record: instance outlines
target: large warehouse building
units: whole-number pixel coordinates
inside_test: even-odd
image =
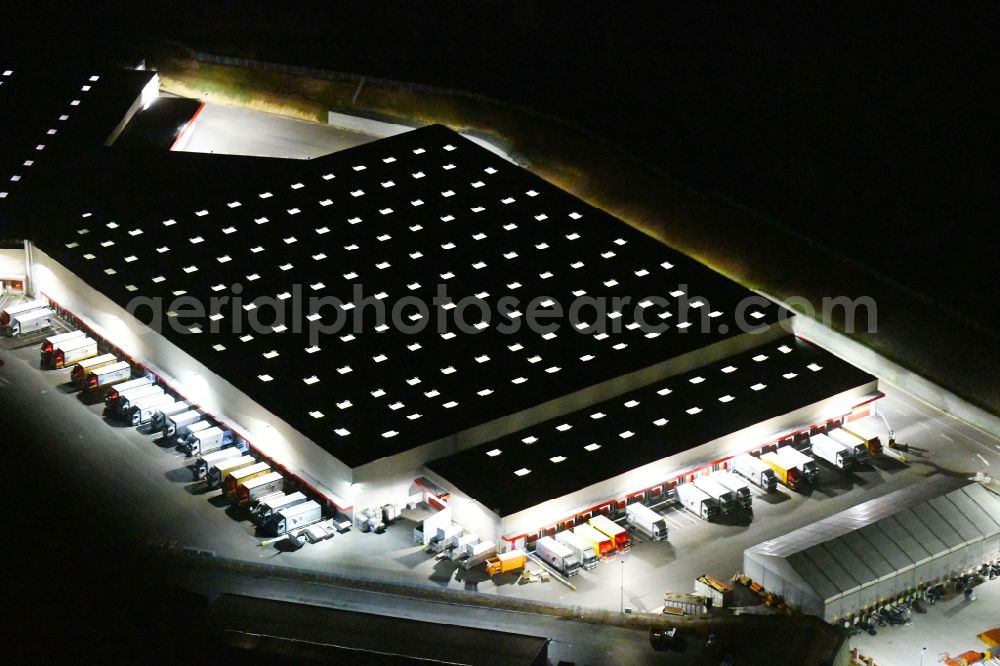
[[[908,598],[921,588],[940,583],[1000,559],[1000,498],[979,483],[961,483],[942,476],[854,507],[832,517],[748,549],[744,554],[744,573],[770,591],[780,594],[790,605],[830,622],[847,621],[883,606]]]
[[[270,160],[168,152],[139,146],[128,121],[147,124],[149,74],[90,78],[120,90],[118,106],[81,124],[71,165],[61,156],[4,212],[13,232],[30,241],[26,271],[29,291],[48,299],[69,317],[247,440],[255,449],[345,514],[370,505],[424,500],[482,536],[517,545],[557,526],[664,490],[695,472],[725,465],[726,458],[866,413],[879,395],[875,379],[790,333],[792,314],[444,127],[429,126],[313,160]]]

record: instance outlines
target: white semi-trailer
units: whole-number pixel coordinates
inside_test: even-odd
[[[233,445],[236,439],[231,431],[215,427],[211,427],[192,432],[184,439],[179,441],[180,448],[189,456],[197,456],[229,446]]]
[[[242,456],[241,453],[237,448],[230,447],[206,454],[197,459],[193,467],[194,480],[201,480],[207,478],[209,469],[216,464],[228,459]]]
[[[152,379],[145,376],[139,378],[133,379],[117,384],[105,397],[105,404],[109,406],[113,403],[117,402],[121,394],[128,391],[145,386],[152,385]]]
[[[851,452],[854,465],[863,464],[869,461],[870,458],[869,447],[867,442],[839,428],[830,431],[825,435]]]
[[[12,337],[16,337],[51,328],[55,314],[49,309],[42,309],[20,314],[13,317],[7,328],[8,335]]]
[[[179,429],[202,419],[202,414],[196,410],[189,410],[184,412],[166,417],[163,421],[162,431],[165,436],[171,437],[175,435]]]
[[[747,453],[736,456],[729,461],[729,465],[732,470],[768,492],[774,491],[777,486],[777,478],[771,467],[758,458]]]
[[[49,309],[49,304],[47,300],[41,299],[38,299],[12,306],[0,311],[0,333],[9,334],[8,328],[17,317],[35,311]]]
[[[216,463],[209,469],[207,477],[209,488],[219,488],[231,472],[253,465],[257,462],[253,457],[244,455],[238,457],[225,459]]]
[[[576,535],[570,529],[556,534],[555,539],[575,552],[582,567],[586,570],[590,570],[596,567],[599,563],[599,559],[596,555],[592,544]]]
[[[82,386],[84,394],[90,399],[99,400],[100,396],[111,390],[114,386],[128,380],[132,374],[131,364],[126,361],[119,361],[94,370],[87,377]]]
[[[68,368],[82,360],[99,355],[97,341],[89,337],[66,340],[55,345],[49,361],[49,367],[55,369]]]
[[[132,408],[136,403],[149,397],[166,395],[164,389],[158,385],[149,384],[120,393],[118,399],[112,402],[110,406],[110,411],[111,415],[121,419],[127,420]]]
[[[719,515],[720,510],[717,500],[709,495],[692,483],[684,483],[677,486],[675,490],[676,496],[681,505],[696,515],[705,520],[710,521],[715,520]]]
[[[290,494],[264,500],[258,503],[252,510],[252,515],[255,517],[258,524],[267,524],[271,519],[279,510],[293,506],[309,500],[302,492],[295,492]]]
[[[729,471],[722,470],[712,473],[711,478],[720,484],[736,493],[737,503],[741,509],[752,510],[752,495],[747,481],[741,477]]]
[[[737,500],[736,493],[730,490],[708,476],[699,475],[693,481],[694,485],[717,501],[722,514],[728,514],[736,510],[737,506]]]
[[[626,506],[626,523],[653,541],[667,540],[668,536],[668,530],[665,519],[658,513],[642,504],[637,502]]]
[[[124,420],[134,426],[138,426],[150,422],[159,409],[175,402],[172,396],[165,394],[151,395],[135,401],[124,415]]]
[[[47,367],[49,363],[54,347],[59,343],[66,342],[73,339],[87,337],[83,330],[76,330],[68,332],[53,335],[46,338],[41,345],[40,358],[43,367]]]
[[[162,432],[167,418],[190,410],[191,406],[187,401],[178,400],[170,404],[165,405],[159,408],[153,416],[150,422],[149,429],[151,433]]]
[[[274,536],[280,536],[322,520],[322,506],[314,501],[309,501],[279,510],[272,518],[269,524],[270,530]]]
[[[70,380],[73,385],[82,388],[90,374],[98,369],[114,364],[118,362],[118,358],[110,353],[103,354],[79,361],[72,369],[70,375]]]
[[[176,441],[180,443],[192,434],[213,427],[212,422],[203,418],[202,419],[191,424],[179,428],[175,436]]]
[[[467,545],[460,563],[465,570],[469,570],[473,567],[481,565],[489,559],[497,555],[497,547],[495,543],[491,541],[481,541],[474,544]]]
[[[812,454],[841,470],[849,470],[853,465],[853,448],[835,439],[824,434],[817,434],[810,437],[810,441]]]
[[[251,502],[257,499],[283,490],[284,484],[284,477],[278,472],[271,472],[240,483],[237,489],[237,501],[243,505],[247,505]]]
[[[558,572],[566,576],[572,576],[578,574],[581,565],[578,557],[574,551],[567,546],[550,537],[546,536],[535,541],[535,555]]]

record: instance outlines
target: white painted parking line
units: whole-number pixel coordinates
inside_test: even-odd
[[[949,441],[953,442],[955,441],[953,438],[942,432],[940,433],[939,433],[941,437]]]
[[[922,420],[920,421],[916,421],[917,424],[921,427],[925,429],[930,429],[930,426],[923,421]]]
[[[982,455],[977,453],[977,457],[979,457],[982,462],[988,466],[990,466],[990,462]]]

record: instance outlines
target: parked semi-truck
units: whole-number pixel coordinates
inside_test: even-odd
[[[668,530],[664,517],[642,504],[637,502],[626,506],[626,522],[645,536],[654,541],[666,540],[668,536]]]
[[[721,514],[725,515],[731,513],[736,510],[738,506],[736,493],[716,481],[711,476],[699,475],[694,478],[693,484],[701,490],[717,501]]]
[[[284,481],[284,477],[278,472],[270,472],[250,479],[241,481],[237,489],[237,501],[241,504],[246,505],[258,498],[278,492],[283,491]]]
[[[232,472],[258,463],[253,457],[244,455],[237,457],[223,460],[216,463],[209,469],[207,477],[209,488],[219,488],[226,479]]]
[[[777,483],[777,478],[773,470],[767,463],[756,457],[747,453],[736,456],[729,461],[729,465],[732,470],[768,492],[775,490]]]
[[[145,386],[152,385],[152,379],[148,377],[144,376],[138,378],[132,379],[115,385],[105,396],[105,404],[110,406],[113,403],[117,401],[122,393]]]
[[[841,470],[848,470],[853,467],[854,453],[853,446],[841,441],[839,437],[831,437],[824,434],[814,434],[810,438],[812,454]]]
[[[12,337],[16,337],[47,329],[52,327],[53,320],[55,315],[50,309],[43,309],[20,314],[13,317],[10,322],[7,328],[7,334]]]
[[[617,550],[622,553],[628,552],[631,548],[631,540],[626,529],[611,520],[605,516],[600,514],[595,514],[587,523],[609,537],[611,537]]]
[[[767,464],[773,471],[780,482],[791,489],[801,488],[806,483],[802,477],[802,473],[795,463],[787,459],[777,452],[769,452],[761,455],[760,460]]]
[[[788,460],[795,465],[801,470],[803,480],[809,485],[813,485],[817,482],[819,471],[814,459],[790,446],[783,446],[778,449],[778,454]]]
[[[41,345],[40,356],[41,363],[43,367],[48,367],[50,364],[51,355],[56,344],[78,338],[86,337],[86,334],[81,330],[75,330],[69,332],[53,335],[46,338]]]
[[[209,469],[215,464],[231,458],[239,457],[242,455],[240,451],[231,447],[209,453],[198,458],[193,467],[194,480],[201,480],[207,477]]]
[[[50,367],[56,369],[67,368],[81,361],[98,355],[97,341],[89,337],[75,338],[58,343],[54,347],[50,360]]]
[[[189,410],[175,415],[168,416],[162,420],[163,425],[161,429],[164,434],[169,437],[174,436],[181,427],[191,424],[202,419],[201,413],[196,410]]]
[[[527,561],[526,553],[522,550],[516,549],[503,553],[501,553],[487,560],[485,564],[486,571],[488,575],[493,576],[503,573],[520,569],[524,567]]]
[[[826,435],[830,439],[836,442],[851,452],[852,461],[854,465],[863,464],[869,461],[870,456],[869,451],[868,442],[842,429],[831,429]]]
[[[164,393],[164,394],[146,396],[133,402],[130,407],[124,415],[124,420],[134,426],[139,426],[150,422],[158,410],[175,402],[173,397]]]
[[[0,333],[9,334],[8,329],[11,323],[17,316],[40,310],[49,310],[49,303],[43,299],[38,299],[8,307],[0,312]]]
[[[684,483],[676,486],[675,491],[678,500],[682,506],[701,518],[708,521],[714,520],[718,518],[720,511],[719,505],[717,500],[706,493],[693,483]]]
[[[878,434],[880,430],[874,417],[866,417],[843,424],[842,429],[846,432],[855,436],[862,440],[868,448],[869,456],[873,457],[881,454],[883,445]]]
[[[115,363],[99,368],[90,373],[83,385],[83,390],[85,395],[96,400],[103,394],[110,390],[114,385],[126,381],[131,377],[132,371],[131,364],[126,361],[120,361]]]
[[[577,536],[584,540],[592,546],[596,555],[602,559],[614,558],[617,552],[612,538],[594,528],[588,524],[582,524],[573,528],[573,533]]]
[[[231,497],[235,497],[240,484],[246,481],[273,472],[269,464],[263,461],[230,472],[223,482],[223,489],[225,494]]]
[[[726,488],[736,493],[737,504],[741,509],[748,510],[752,510],[752,505],[753,497],[747,481],[743,478],[731,472],[724,470],[713,472],[711,478]]]
[[[154,433],[163,431],[163,426],[168,418],[181,413],[191,410],[190,404],[186,401],[178,400],[170,404],[165,405],[159,408],[153,416],[150,422],[149,430]]]
[[[480,565],[497,555],[497,548],[495,543],[491,541],[480,541],[480,542],[466,546],[464,555],[459,561],[462,567],[467,570]]]
[[[308,498],[301,491],[262,499],[254,504],[251,508],[251,515],[255,522],[262,525],[268,523],[275,513],[281,509],[288,508],[297,504],[305,502]]]
[[[556,534],[555,539],[575,552],[583,569],[590,570],[596,567],[599,561],[593,545],[586,540],[567,530]]]
[[[137,400],[153,395],[162,395],[165,393],[163,388],[151,383],[146,383],[126,389],[117,386],[110,394],[106,402],[106,414],[120,419],[130,406]]]
[[[313,500],[309,500],[300,504],[280,509],[272,518],[269,524],[270,531],[276,536],[280,536],[297,529],[303,528],[322,519],[322,506]]]
[[[577,555],[573,550],[551,537],[545,536],[535,541],[535,555],[544,562],[552,567],[558,572],[566,576],[572,576],[579,573],[581,564]]]
[[[79,361],[72,369],[70,373],[70,382],[77,387],[82,388],[87,378],[94,371],[100,368],[120,362],[117,357],[110,353],[106,353]]]
[[[218,427],[210,427],[195,432],[191,432],[182,440],[178,440],[180,448],[189,456],[196,456],[229,446],[234,443],[234,434],[229,430],[225,430]]]

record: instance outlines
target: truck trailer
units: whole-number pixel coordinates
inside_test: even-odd
[[[178,429],[202,419],[202,414],[196,410],[190,410],[174,415],[168,416],[162,420],[163,425],[161,429],[165,436],[172,437],[177,433]]]
[[[114,385],[127,381],[131,377],[132,371],[131,363],[124,361],[120,361],[92,371],[84,382],[83,389],[85,395],[91,398],[97,398],[112,389]]]
[[[874,417],[865,417],[860,419],[843,424],[842,428],[844,431],[857,437],[866,443],[870,457],[874,457],[881,454],[883,445],[878,434],[880,430]]]
[[[853,446],[843,442],[838,438],[831,437],[824,434],[816,434],[811,437],[811,444],[812,454],[841,470],[850,470],[853,466],[854,451]],[[854,440],[852,444],[858,441]]]
[[[135,401],[153,395],[163,395],[165,392],[163,388],[151,383],[148,383],[127,389],[116,388],[109,394],[109,398],[106,402],[107,414],[120,419],[127,411]]]
[[[535,556],[554,568],[558,572],[567,577],[575,575],[579,572],[581,564],[577,555],[573,550],[548,535],[535,541]]]
[[[175,402],[173,397],[164,393],[165,394],[151,395],[135,401],[124,415],[124,420],[134,426],[139,426],[150,422],[159,409]]]
[[[4,334],[8,334],[8,328],[13,320],[18,316],[35,311],[49,309],[49,304],[47,300],[41,299],[38,299],[12,306],[0,311],[0,333]]]
[[[51,328],[55,314],[51,310],[47,309],[36,310],[16,315],[11,320],[7,327],[7,334],[11,337],[16,337]]]
[[[92,372],[100,368],[120,362],[117,357],[109,353],[104,353],[78,362],[72,369],[70,375],[70,381],[75,387],[82,388],[85,384],[86,380]]]
[[[668,529],[665,520],[662,516],[643,504],[637,502],[626,506],[626,522],[645,536],[654,541],[666,540],[668,536]]]
[[[262,461],[249,466],[231,471],[227,477],[223,480],[223,486],[224,494],[231,497],[235,497],[239,486],[244,482],[263,475],[270,474],[272,470],[267,462]]]
[[[497,547],[495,543],[491,541],[480,541],[480,542],[466,546],[465,552],[459,561],[462,567],[467,570],[480,565],[497,555]]]
[[[56,344],[78,338],[86,337],[86,334],[81,330],[75,330],[69,332],[53,335],[46,338],[41,345],[40,356],[41,363],[44,368],[50,366],[50,359],[54,348]]]
[[[297,504],[305,502],[308,498],[301,492],[293,492],[295,493],[285,494],[260,500],[251,507],[251,517],[259,524],[264,524],[268,523],[275,513],[281,509],[288,508]]]
[[[305,502],[278,510],[269,523],[269,530],[275,536],[281,536],[289,532],[305,527],[322,519],[322,506],[313,500],[309,500]]]
[[[232,472],[258,463],[253,457],[245,455],[220,461],[209,468],[208,475],[207,474],[209,488],[219,488],[228,476]]]
[[[178,440],[180,448],[189,456],[196,456],[221,449],[234,444],[234,435],[232,431],[222,429],[218,427],[209,427],[198,431],[191,432],[182,440]]]
[[[573,528],[573,534],[590,544],[594,550],[594,552],[600,559],[610,559],[615,557],[617,552],[612,538],[594,528],[588,524],[582,524]]]
[[[761,455],[760,460],[767,464],[773,471],[779,481],[786,486],[791,489],[801,488],[805,483],[800,469],[791,461],[785,458],[776,452],[769,452]]]
[[[485,564],[486,571],[489,576],[494,576],[503,573],[516,570],[521,569],[526,565],[527,559],[526,553],[522,550],[517,549],[501,553],[487,560]]]
[[[241,454],[236,448],[226,448],[205,455],[197,459],[193,467],[194,480],[201,480],[206,478],[208,474],[208,470],[217,463],[232,458],[241,456]]]
[[[736,493],[737,504],[741,509],[752,511],[752,505],[753,497],[747,481],[734,473],[724,470],[711,473],[711,478],[726,488]]]
[[[826,435],[828,438],[838,443],[851,453],[852,461],[852,466],[867,463],[870,457],[868,443],[867,441],[848,432],[842,429],[838,428],[829,431]]]
[[[150,421],[149,430],[154,433],[163,431],[163,427],[167,419],[172,416],[191,410],[191,406],[188,402],[181,400],[176,400],[175,402],[163,406],[158,409]]]
[[[584,539],[567,530],[559,532],[555,535],[555,539],[575,552],[580,563],[583,569],[590,570],[596,567],[599,562],[593,545]]]
[[[684,483],[676,486],[675,493],[678,500],[682,506],[701,518],[707,521],[711,521],[718,518],[720,510],[717,500],[706,493],[693,483]]]
[[[777,453],[782,456],[796,466],[801,470],[802,477],[807,484],[814,486],[818,479],[818,468],[814,459],[790,446],[783,446],[778,449]]]
[[[612,538],[617,550],[622,553],[628,552],[631,548],[631,541],[626,529],[611,520],[602,514],[595,514],[587,523],[604,534]]]
[[[246,505],[255,500],[270,494],[283,491],[284,481],[284,477],[278,472],[271,472],[266,474],[242,481],[238,486],[237,491],[237,500],[241,505]]]
[[[89,337],[68,339],[55,345],[50,361],[50,367],[54,369],[67,368],[81,361],[98,355],[97,341]]]
[[[717,501],[721,514],[726,515],[731,513],[737,509],[737,498],[736,493],[716,481],[711,476],[699,475],[695,477],[692,483],[704,492]]]
[[[105,404],[109,406],[118,400],[119,396],[124,392],[141,387],[149,385],[153,383],[151,378],[144,376],[138,378],[132,379],[115,385],[105,396]]]
[[[768,492],[775,490],[777,483],[777,478],[773,470],[767,463],[756,457],[748,453],[736,456],[729,461],[730,469],[747,479],[759,487]]]

